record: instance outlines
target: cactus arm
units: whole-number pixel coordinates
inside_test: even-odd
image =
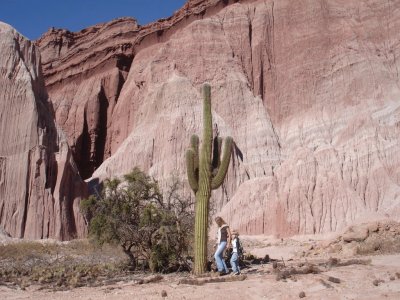
[[[224,151],[220,166],[217,173],[213,179],[212,178],[211,187],[213,189],[217,189],[223,182],[229,166],[231,154],[232,152],[232,146],[233,140],[230,136],[225,139]]]
[[[199,137],[195,134],[194,133],[191,137],[190,142],[192,148],[198,153],[199,141]]]
[[[212,175],[215,176],[221,163],[221,158],[222,140],[224,140],[220,137],[215,137],[213,143],[213,149],[212,168]]]
[[[191,136],[190,145],[191,143],[191,148],[193,149],[194,153],[193,161],[194,165],[193,166],[196,178],[197,183],[198,182],[199,176],[199,137],[195,134]]]
[[[191,137],[190,142],[191,146],[193,149],[197,149],[198,152],[199,141],[199,137],[195,134],[194,133]]]
[[[194,168],[195,162],[194,160],[195,156],[195,151],[192,149],[188,149],[186,152],[186,159],[187,175],[189,183],[190,186],[192,190],[196,193],[198,189],[198,181],[197,179],[195,167]]]

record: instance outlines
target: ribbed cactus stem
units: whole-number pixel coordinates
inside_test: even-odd
[[[186,152],[186,157],[187,173],[189,184],[194,193],[196,193],[198,189],[198,179],[196,175],[194,164],[195,164],[194,160],[195,156],[195,153],[193,149],[188,149]]]
[[[209,200],[211,196],[211,190],[219,187],[222,183],[224,179],[229,165],[232,146],[232,138],[228,137],[225,142],[224,153],[222,161],[220,160],[220,156],[222,141],[219,136],[213,151],[212,117],[211,108],[211,87],[207,84],[203,84],[203,136],[201,148],[199,154],[199,138],[194,134],[191,139],[191,148],[186,151],[186,159],[188,179],[190,185],[196,196],[195,221],[195,255],[194,274],[201,274],[206,272],[207,260],[208,221],[209,205]],[[213,167],[212,161],[217,162]],[[215,158],[212,160],[212,152]],[[213,177],[213,171],[215,171],[215,177]]]
[[[218,171],[213,179],[212,178],[211,187],[212,189],[216,189],[221,186],[224,180],[229,166],[233,141],[232,137],[227,137],[225,140],[224,150],[223,157],[221,161],[219,166]]]
[[[209,200],[211,192],[207,195],[206,189],[203,189],[204,194],[199,192],[196,195],[196,200],[195,223],[195,255],[194,274],[201,274],[205,273],[207,266],[207,252],[208,230],[208,210]]]
[[[193,149],[194,153],[194,169],[197,174],[197,180],[198,178],[199,157],[199,137],[196,135],[192,135],[191,138],[191,148]]]

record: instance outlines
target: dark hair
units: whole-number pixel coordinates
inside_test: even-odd
[[[215,221],[219,227],[220,227],[225,224],[227,223],[220,217],[218,215],[215,219]]]

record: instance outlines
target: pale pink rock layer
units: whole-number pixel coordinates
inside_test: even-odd
[[[85,236],[85,225],[78,206],[81,195],[85,192],[84,183],[81,179],[74,164],[70,150],[61,131],[55,126],[49,106],[40,64],[40,55],[36,47],[7,24],[0,22],[0,139],[0,226],[13,237],[28,238],[47,238],[68,239]]]
[[[212,85],[213,117],[220,135],[232,135],[237,145],[224,187],[213,193],[214,206],[231,225],[243,233],[288,235],[337,231],[349,224],[377,218],[400,218],[400,84],[399,80],[400,30],[400,2],[335,0],[317,1],[310,0],[292,1],[287,0],[225,1],[190,1],[170,18],[141,27],[133,19],[120,19],[75,33],[54,29],[45,34],[37,43],[41,50],[46,84],[55,111],[56,121],[65,131],[83,177],[103,178],[124,174],[137,165],[165,183],[174,173],[185,180],[184,154],[192,133],[201,134],[201,86],[205,81]]]

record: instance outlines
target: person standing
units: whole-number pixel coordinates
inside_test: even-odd
[[[232,270],[234,275],[240,275],[239,258],[241,250],[241,247],[240,242],[238,236],[239,235],[237,231],[233,229],[232,234],[232,255],[230,261],[231,267],[232,265]]]
[[[217,249],[214,255],[218,270],[220,277],[229,273],[229,271],[223,258],[223,254],[225,249],[230,246],[231,242],[231,233],[229,227],[226,223],[222,218],[218,216],[218,217],[215,218],[215,221],[218,226],[218,234]]]

